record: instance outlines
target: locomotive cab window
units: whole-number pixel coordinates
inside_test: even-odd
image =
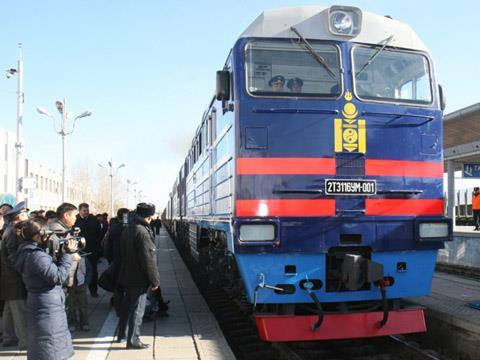
[[[377,47],[368,47],[358,46],[353,49],[354,86],[356,95],[361,99],[388,102],[400,102],[423,105],[431,104],[432,100],[431,79],[428,59],[422,54]]]
[[[339,51],[337,47],[331,44],[321,44],[317,42],[311,42],[313,52],[309,51],[295,40],[290,42],[270,41],[252,41],[246,47],[246,57],[247,89],[250,94],[255,96],[282,97],[338,97],[341,93],[340,70]]]

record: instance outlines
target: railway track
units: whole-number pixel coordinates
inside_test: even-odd
[[[310,342],[270,343],[260,340],[254,321],[249,313],[249,306],[244,302],[231,298],[226,290],[212,284],[201,267],[191,256],[189,251],[181,244],[174,240],[176,246],[200,291],[214,314],[235,356],[240,360],[268,360],[272,359],[293,360],[325,359],[330,360],[346,359],[359,360],[391,360],[395,359],[416,360],[442,360],[446,359],[431,351],[423,349],[418,345],[400,336],[395,336],[365,339],[343,340]]]
[[[416,344],[401,337],[393,336],[388,337],[365,339],[355,339],[320,342],[286,343],[277,343],[273,345],[279,352],[282,360],[300,360],[321,359],[334,360],[341,359],[364,360],[397,360],[445,360],[445,358],[430,350],[423,349]]]

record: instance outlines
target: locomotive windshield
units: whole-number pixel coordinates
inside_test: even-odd
[[[328,44],[311,43],[313,50],[325,62],[326,66],[319,62],[312,53],[295,42],[263,41],[253,41],[248,44],[246,49],[247,88],[250,94],[260,96],[301,97],[336,97],[340,95],[341,86],[339,73],[339,52],[336,46]]]
[[[353,72],[355,75],[355,93],[359,98],[369,100],[403,102],[415,104],[430,104],[432,100],[431,81],[430,77],[429,64],[427,58],[421,54],[389,49],[387,48],[383,49],[375,47],[370,47],[356,46],[353,51]]]

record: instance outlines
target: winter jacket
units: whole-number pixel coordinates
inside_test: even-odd
[[[14,263],[18,247],[22,240],[18,234],[16,234],[14,227],[15,223],[12,222],[8,225],[3,234],[0,259],[1,263],[0,282],[0,300],[14,300],[25,299],[27,294],[23,283],[21,274],[15,270]]]
[[[79,227],[81,231],[79,235],[86,239],[86,246],[84,250],[87,253],[92,251],[92,255],[98,256],[100,249],[100,243],[102,239],[102,232],[101,225],[94,215],[89,214],[87,217],[83,218],[79,215],[77,215],[77,219],[75,223],[74,227]]]
[[[120,272],[121,266],[121,238],[123,230],[127,227],[124,223],[119,222],[111,225],[105,239],[104,248],[104,255],[111,264],[115,283],[116,283]]]
[[[28,340],[27,349],[28,359],[35,360],[62,360],[70,358],[74,354],[71,336],[68,328],[65,307],[65,297],[62,285],[68,277],[72,260],[71,254],[60,254],[58,263],[54,263],[52,258],[33,241],[23,241],[18,250],[14,268],[20,272],[28,292],[27,303],[27,324]]]
[[[119,284],[125,287],[147,287],[149,286],[156,287],[160,285],[160,278],[157,266],[156,246],[153,233],[148,223],[141,216],[133,215],[133,221],[130,221],[126,229],[122,232],[121,241],[121,266]]]

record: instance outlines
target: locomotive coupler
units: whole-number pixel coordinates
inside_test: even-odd
[[[258,276],[259,282],[255,288],[254,293],[254,303],[253,305],[255,309],[257,301],[258,295],[258,291],[262,288],[270,289],[271,290],[283,292],[285,289],[266,284],[265,281],[265,275],[262,273],[261,272]]]
[[[320,327],[323,321],[324,316],[323,314],[323,310],[320,302],[318,298],[314,292],[313,293],[312,289],[314,285],[313,282],[309,281],[307,275],[306,280],[306,281],[303,285],[304,288],[307,292],[314,302],[317,308],[318,314],[318,319],[316,323],[312,325],[312,330],[315,331]]]

